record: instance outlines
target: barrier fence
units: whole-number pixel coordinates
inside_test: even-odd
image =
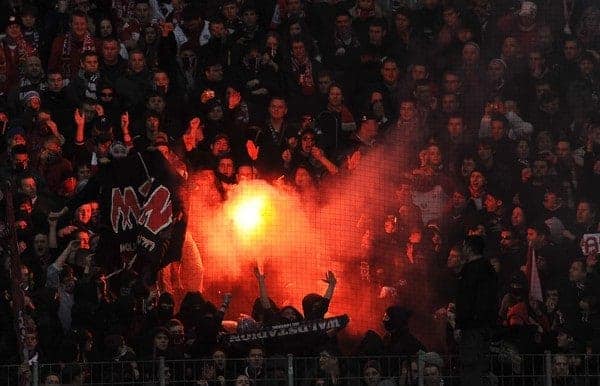
[[[433,364],[425,354],[411,357],[332,357],[324,355],[317,357],[279,357],[263,358],[259,356],[242,359],[169,360],[162,357],[152,361],[123,361],[56,364],[7,365],[0,367],[1,374],[0,385],[26,385],[33,386],[51,384],[59,380],[66,385],[162,385],[243,386],[251,385],[274,386],[325,386],[329,385],[368,386],[407,386],[460,385],[461,365],[458,357],[440,357],[444,363]],[[552,354],[548,352],[544,354],[528,355],[512,353],[490,356],[489,369],[481,380],[481,385],[537,385],[541,386],[562,385],[579,385],[600,386],[600,355],[574,355]],[[376,369],[368,372],[367,368]]]

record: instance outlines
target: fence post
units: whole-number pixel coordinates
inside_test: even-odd
[[[39,365],[37,361],[35,361],[34,363],[33,361],[32,372],[32,380],[31,385],[33,386],[37,386],[40,384],[39,379]]]
[[[287,360],[288,358],[287,375],[287,382],[288,386],[293,386],[294,384],[294,371],[293,356],[292,354],[288,354]]]
[[[550,351],[545,351],[544,356],[545,367],[544,365],[545,373],[545,383],[544,381],[545,386],[552,386],[552,359]]]
[[[424,386],[424,358],[425,352],[419,350],[418,355],[418,386]]]
[[[160,358],[159,356],[159,385],[162,386],[166,386],[165,369],[165,358],[161,356]]]

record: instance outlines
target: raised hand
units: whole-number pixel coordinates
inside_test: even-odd
[[[331,286],[335,286],[337,282],[337,280],[333,272],[332,271],[328,271],[326,274],[325,280],[324,278],[323,281],[327,283]]]
[[[82,113],[80,109],[75,109],[74,116],[74,120],[78,127],[79,126],[83,126],[85,123],[85,115]]]
[[[129,128],[129,121],[130,123],[129,115],[127,111],[125,111],[121,116],[121,128]]]
[[[252,140],[248,140],[246,143],[246,149],[249,156],[253,161],[257,161],[259,154],[259,148]]]
[[[263,272],[262,274],[260,270],[257,265],[256,267],[253,268],[253,273],[257,280],[264,280],[265,278],[265,276]]]

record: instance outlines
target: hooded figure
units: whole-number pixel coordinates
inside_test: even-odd
[[[329,300],[320,295],[312,293],[305,296],[302,301],[302,306],[304,315],[306,320],[320,319],[324,318],[329,306]]]
[[[385,329],[388,333],[385,339],[385,343],[386,355],[414,355],[420,350],[426,350],[422,343],[410,332],[408,322],[413,312],[398,305],[387,308],[384,316],[383,323]]]

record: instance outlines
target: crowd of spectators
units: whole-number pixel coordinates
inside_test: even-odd
[[[69,211],[63,210],[97,173],[116,159],[135,152],[160,152],[186,185],[209,184],[215,193],[208,205],[220,204],[244,180],[261,179],[278,188],[295,191],[305,205],[318,209],[328,198],[320,193],[353,174],[372,152],[384,152],[392,161],[376,165],[394,186],[394,197],[376,197],[380,212],[361,224],[362,236],[356,241],[356,269],[381,298],[390,300],[384,317],[373,317],[373,329],[385,328],[385,337],[368,332],[355,355],[413,355],[426,348],[408,329],[410,314],[433,313],[431,304],[420,304],[415,295],[420,290],[432,292],[447,333],[444,347],[434,347],[441,354],[495,352],[505,356],[516,374],[519,354],[551,351],[556,376],[581,373],[591,365],[573,354],[600,354],[600,288],[597,248],[581,248],[582,235],[599,233],[600,175],[600,3],[592,0],[393,0],[71,0],[46,1],[2,0],[0,83],[1,179],[13,191],[14,215],[24,298],[26,360],[42,363],[64,363],[63,370],[44,374],[46,383],[90,381],[86,362],[197,358],[213,358],[213,366],[197,372],[199,381],[223,385],[225,377],[240,386],[265,380],[264,355],[320,355],[319,365],[312,370],[317,384],[345,384],[336,331],[242,347],[225,347],[219,339],[230,298],[219,308],[196,291],[183,294],[157,293],[141,283],[135,272],[127,271],[109,279],[104,256],[95,255],[103,223],[101,203],[92,200]],[[328,272],[326,294],[305,296],[302,311],[268,300],[268,273],[256,272],[258,299],[238,326],[243,332],[273,324],[323,318],[332,299],[337,277]],[[12,309],[9,253],[11,239],[6,217],[2,221],[1,323],[0,356],[2,362],[21,363]],[[413,362],[389,367],[375,360],[364,363],[357,375],[368,385],[412,384]],[[439,354],[426,353],[426,372],[435,380],[445,366]],[[247,357],[247,365],[236,374],[225,367],[225,357]],[[143,383],[149,375],[131,366],[119,375]],[[172,380],[192,370],[171,366]],[[420,280],[406,291],[408,276]]]

